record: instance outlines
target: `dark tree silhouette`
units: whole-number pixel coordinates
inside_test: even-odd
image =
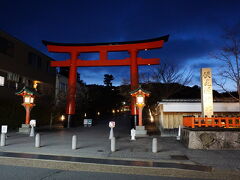
[[[112,82],[110,81],[114,80],[114,79],[113,75],[109,74],[105,74],[104,77],[104,84],[108,87],[112,87]]]

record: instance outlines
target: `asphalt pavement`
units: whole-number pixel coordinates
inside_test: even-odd
[[[1,180],[22,180],[20,179],[29,180],[55,180],[53,179],[62,180],[114,180],[123,180],[121,179],[130,180],[160,180],[158,179],[165,180],[191,180],[191,178],[181,178],[173,177],[157,176],[135,175],[124,174],[108,173],[91,172],[81,171],[73,171],[59,170],[44,168],[21,167],[16,166],[12,166],[0,165],[0,170]],[[201,180],[199,179],[194,179],[197,180]]]

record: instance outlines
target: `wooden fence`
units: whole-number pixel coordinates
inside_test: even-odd
[[[190,117],[183,117],[183,125],[186,127],[196,128],[197,127],[216,127],[233,128],[240,128],[240,117],[196,117],[192,116]]]

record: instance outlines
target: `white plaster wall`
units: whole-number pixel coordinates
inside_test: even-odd
[[[214,112],[239,112],[239,104],[238,102],[234,103],[236,102],[232,103],[214,103]]]
[[[182,103],[182,102],[166,102],[162,103],[159,103],[163,105],[163,112],[201,112],[201,103],[195,102],[188,103],[186,102]],[[239,112],[239,103],[237,102],[232,102],[228,103],[224,102],[215,102],[213,105],[213,111],[216,112]]]

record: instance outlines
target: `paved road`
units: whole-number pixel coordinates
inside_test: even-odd
[[[34,138],[14,132],[8,133],[7,146],[0,147],[0,152],[3,152],[0,158],[0,164],[4,165],[21,166],[25,164],[30,167],[41,168],[49,167],[45,164],[38,166],[40,162],[34,161],[30,158],[29,160],[22,160],[10,158],[6,159],[4,153],[11,152],[19,153],[40,154],[60,156],[94,158],[104,159],[139,160],[149,162],[172,163],[194,165],[210,166],[214,169],[218,170],[217,174],[220,179],[229,179],[228,175],[232,175],[234,170],[234,175],[232,179],[239,177],[240,163],[240,151],[219,151],[191,150],[186,148],[174,137],[158,137],[158,153],[151,153],[152,138],[151,136],[144,138],[139,138],[135,141],[130,141],[130,123],[128,117],[126,116],[117,116],[107,119],[99,120],[95,126],[89,128],[81,127],[68,129],[48,130],[40,130],[42,142],[41,148],[34,148]],[[72,174],[73,178],[80,176],[85,177],[88,179],[96,179],[95,177],[87,178],[89,175],[98,174],[100,178],[108,175],[107,177],[113,176],[118,176],[122,178],[129,177],[127,178],[144,177],[143,175],[155,175],[162,176],[163,172],[167,176],[180,175],[174,177],[184,177],[176,171],[166,174],[166,169],[160,168],[156,173],[150,172],[149,171],[145,174],[140,170],[135,176],[125,172],[130,167],[124,166],[126,169],[122,170],[121,174],[110,174],[113,173],[120,173],[118,167],[113,171],[108,169],[97,173],[96,168],[92,168],[93,173],[81,172],[90,170],[88,169],[97,164],[90,164],[87,170],[79,168],[79,171],[70,172],[67,170],[73,170],[71,162],[68,166],[72,167],[68,169],[62,167],[67,165],[64,161],[61,168],[58,168],[59,164],[52,163],[52,170],[48,169],[39,169],[39,173],[43,172],[41,176],[44,178],[44,172],[62,172],[60,174],[64,176],[69,173]],[[117,152],[110,152],[109,130],[108,123],[109,120],[116,120],[116,128],[114,128],[114,132],[116,139]],[[78,150],[71,150],[71,140],[73,134],[76,134],[78,138]],[[0,170],[0,180],[2,174],[10,175],[16,172],[6,171]],[[197,178],[202,176],[202,172],[198,172],[201,176],[192,176],[191,172],[187,177],[193,177]],[[223,178],[225,171],[228,171]],[[111,179],[117,179],[116,177],[112,177]],[[2,163],[4,159],[6,163]],[[162,173],[158,171],[162,169]],[[56,177],[59,173],[55,173]],[[213,174],[209,173],[210,177]],[[98,168],[103,166],[99,165]]]
[[[166,180],[191,180],[188,178],[179,178],[171,177],[155,176],[133,175],[118,174],[110,173],[85,172],[81,171],[73,171],[57,170],[42,168],[32,168],[28,167],[12,166],[0,165],[0,179],[3,180],[56,180],[54,179],[61,180],[114,180]],[[196,180],[201,180],[199,179],[193,179]]]
[[[34,138],[24,135],[16,133],[8,133],[7,146],[3,147],[0,147],[0,151],[7,152],[32,153],[41,154],[52,154],[62,156],[69,156],[94,157],[101,158],[120,158],[162,161],[176,161],[184,163],[191,163],[205,165],[223,169],[240,170],[240,151],[238,150],[233,151],[229,150],[210,151],[204,150],[192,150],[185,147],[174,137],[158,137],[158,153],[151,153],[152,137],[143,138],[139,138],[135,141],[130,141],[130,123],[127,116],[116,116],[108,119],[99,120],[95,126],[88,128],[81,127],[70,129],[40,131],[42,142],[42,148],[34,148]],[[110,150],[109,132],[108,121],[111,120],[116,120],[116,128],[114,128],[114,133],[116,137],[116,145],[117,151],[113,153]],[[78,149],[73,151],[71,147],[72,134],[76,134],[78,138]],[[189,160],[174,159],[173,156],[186,156]]]

